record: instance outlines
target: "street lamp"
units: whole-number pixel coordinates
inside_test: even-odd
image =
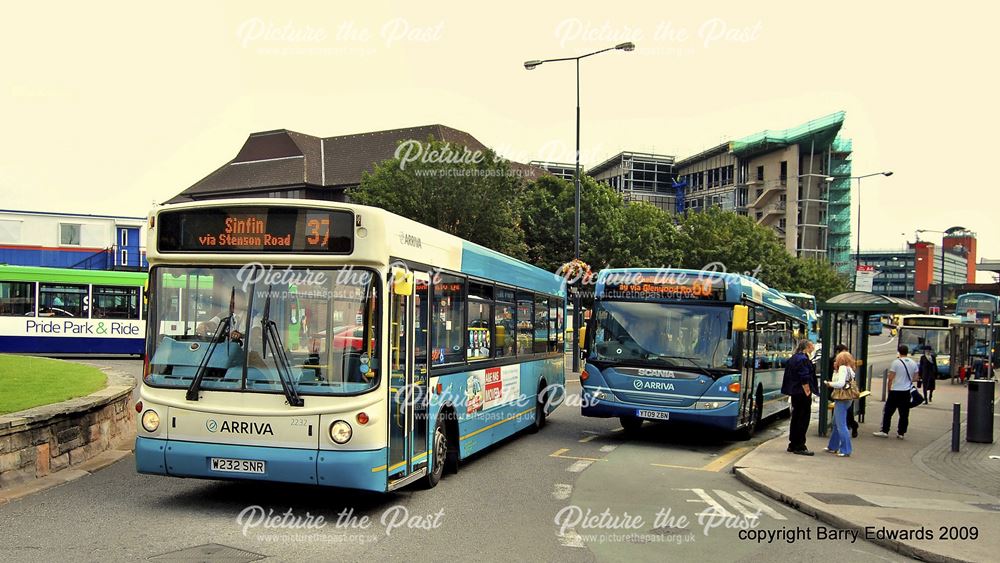
[[[944,314],[944,297],[945,275],[945,256],[944,241],[942,236],[941,251],[941,261],[940,259],[941,274],[939,290],[939,314]],[[956,226],[943,231],[939,230],[925,229],[916,229],[916,237],[919,242],[919,233],[924,233],[928,232],[937,233],[944,235],[959,231],[965,231],[965,227]],[[962,253],[965,250],[960,245],[955,247]],[[928,295],[928,303],[930,299],[930,295]]]
[[[857,273],[861,258],[860,254],[861,214],[861,180],[869,177],[881,175],[887,177],[893,175],[892,171],[879,172],[856,176],[837,177],[836,179],[858,180],[858,221],[856,251],[856,264],[854,276],[854,280],[855,290],[857,287]]]
[[[532,70],[545,63],[568,61],[575,61],[576,65],[576,162],[574,173],[575,196],[574,237],[574,258],[580,260],[580,228],[581,198],[580,175],[580,60],[592,56],[609,51],[618,50],[629,52],[635,50],[635,44],[631,42],[625,42],[614,46],[575,57],[568,57],[526,61],[523,66],[527,70]],[[573,358],[572,367],[574,372],[580,372],[580,358],[579,341],[581,312],[581,301],[579,291],[573,296],[574,308],[574,319]]]

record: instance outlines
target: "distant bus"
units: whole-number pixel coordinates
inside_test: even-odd
[[[781,294],[790,302],[806,312],[808,319],[808,338],[814,342],[819,342],[819,324],[816,299],[814,295],[805,293],[785,292]]]
[[[691,422],[740,432],[744,438],[752,435],[762,419],[789,408],[780,391],[784,366],[793,353],[797,340],[806,336],[807,313],[752,277],[689,270],[667,269],[613,269],[600,271],[595,290],[594,312],[587,328],[587,362],[580,381],[583,387],[582,415],[593,417],[618,417],[626,431],[634,432],[647,420]]]
[[[910,353],[916,358],[928,347],[936,362],[936,367],[939,377],[949,377],[951,370],[951,358],[953,351],[953,326],[957,323],[957,319],[951,316],[931,315],[903,315],[900,320],[898,344],[909,346]]]
[[[974,341],[970,353],[975,358],[980,358],[991,363],[989,367],[994,367],[1000,364],[1000,358],[998,358],[997,341],[1000,336],[1000,324],[997,319],[1000,309],[1000,297],[994,295],[982,293],[967,293],[958,296],[955,310],[956,314],[969,320],[973,320],[977,326],[973,334]]]
[[[195,478],[276,481],[388,492],[414,483],[436,486],[446,467],[457,470],[459,461],[525,429],[540,429],[561,397],[549,395],[564,387],[565,292],[561,278],[528,264],[380,209],[342,203],[285,199],[244,199],[180,204],[157,208],[150,217],[148,260],[150,265],[148,358],[141,387],[135,457],[139,473]]]
[[[144,352],[145,326],[143,295],[147,273],[15,266],[0,266],[0,352],[30,354],[121,354],[140,355]]]

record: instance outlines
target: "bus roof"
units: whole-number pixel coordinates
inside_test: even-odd
[[[598,273],[594,297],[599,298],[604,294],[606,281],[612,276],[646,275],[667,277],[684,275],[691,280],[705,279],[720,280],[725,284],[725,297],[724,302],[736,304],[745,299],[751,302],[765,306],[808,323],[807,312],[789,301],[779,292],[753,277],[739,274],[732,274],[699,270],[672,268],[619,268],[602,270]]]
[[[990,312],[995,313],[1000,312],[1000,297],[991,294],[981,293],[966,293],[958,296],[956,303],[956,311],[962,311],[970,308],[974,309],[978,312]],[[992,311],[987,310],[983,305],[992,304]]]
[[[264,262],[295,266],[354,264],[389,264],[391,260],[400,259],[495,281],[563,297],[567,294],[561,276],[445,232],[379,208],[354,204],[313,200],[240,198],[191,202],[157,207],[151,214],[208,208],[263,207],[313,208],[350,211],[355,214],[359,227],[362,220],[368,231],[364,247],[355,242],[355,252],[340,255],[262,252],[258,253],[217,252],[213,253],[162,253],[158,250],[156,236],[150,232],[147,257],[152,265],[176,263],[193,264],[241,264],[251,257]]]
[[[145,272],[70,269],[28,266],[18,266],[0,265],[0,280],[5,281],[42,282],[88,284],[127,286],[139,286],[144,285],[149,275]]]

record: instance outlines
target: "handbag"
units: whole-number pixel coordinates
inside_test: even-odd
[[[831,393],[831,398],[836,401],[851,401],[859,398],[860,392],[855,383],[855,379],[853,376],[849,376],[843,388],[834,388]]]
[[[925,398],[917,388],[913,384],[913,382],[905,362],[900,359],[900,363],[903,367],[911,384],[909,402],[909,408],[914,408],[925,403]]]

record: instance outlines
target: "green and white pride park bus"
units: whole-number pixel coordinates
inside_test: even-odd
[[[541,429],[564,385],[565,287],[560,276],[377,208],[317,201],[240,199],[173,205],[156,209],[149,217],[150,273],[147,357],[140,394],[136,461],[138,472],[181,477],[278,481],[388,492],[418,481],[431,488],[447,469],[457,469],[458,461],[526,428]]]

